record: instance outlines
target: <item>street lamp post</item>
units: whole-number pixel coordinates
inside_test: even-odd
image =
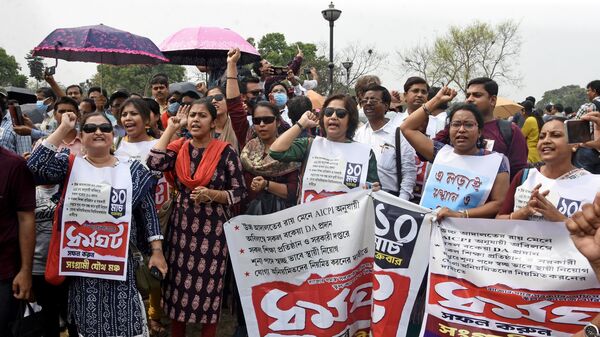
[[[330,89],[329,94],[331,95],[333,92],[333,71],[334,67],[333,58],[333,33],[334,23],[340,16],[342,11],[334,8],[333,2],[331,2],[328,8],[322,11],[323,18],[329,22],[330,32],[330,54],[328,67],[329,69],[329,75]]]
[[[349,60],[346,61],[341,63],[346,70],[346,83],[347,91],[349,94],[350,90],[349,86],[350,76],[350,70],[353,65],[353,62]]]

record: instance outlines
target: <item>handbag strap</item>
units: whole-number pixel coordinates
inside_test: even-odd
[[[67,187],[75,158],[74,154],[69,154],[67,171],[63,182],[61,194],[60,198],[57,204],[56,212],[54,214],[53,223],[53,227],[58,230],[60,228],[59,219],[59,210],[62,214],[62,209],[64,202]]]
[[[396,163],[397,179],[398,195],[399,197],[401,191],[402,175],[402,161],[401,157],[402,153],[401,148],[401,136],[400,131],[401,133],[400,127],[396,127],[395,140]]]

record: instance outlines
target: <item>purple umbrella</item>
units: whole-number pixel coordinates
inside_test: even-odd
[[[196,27],[192,28],[185,28],[173,34],[164,40],[160,45],[160,49],[164,55],[170,59],[170,63],[185,65],[221,65],[225,64],[228,51],[232,48],[240,48],[241,54],[240,60],[237,64],[248,64],[260,60],[260,55],[256,49],[242,37],[235,32],[226,28],[208,27]]]
[[[93,62],[97,63],[118,65],[135,64],[157,64],[169,61],[150,39],[100,24],[100,25],[69,28],[60,28],[55,30],[44,39],[34,50],[33,55],[47,57],[63,59],[69,61]]]

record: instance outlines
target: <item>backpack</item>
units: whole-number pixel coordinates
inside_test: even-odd
[[[502,137],[506,145],[507,149],[509,149],[512,143],[513,133],[512,126],[512,122],[506,120],[498,119],[497,120],[497,125],[501,134]]]

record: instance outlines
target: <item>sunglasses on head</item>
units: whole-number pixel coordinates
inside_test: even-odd
[[[337,109],[331,108],[325,108],[323,111],[323,112],[326,117],[330,117],[335,113],[338,118],[342,118],[346,117],[348,113],[347,110],[341,108]]]
[[[253,117],[252,120],[253,124],[256,125],[260,125],[262,121],[265,125],[273,123],[276,119],[276,117],[272,116],[268,116],[264,117]]]
[[[104,123],[99,125],[90,123],[88,124],[84,124],[82,128],[82,131],[86,133],[95,133],[99,128],[101,132],[105,133],[109,133],[113,131],[113,126],[109,123]]]
[[[221,101],[226,97],[222,94],[216,94],[218,95],[208,96],[207,95],[206,99],[211,102],[214,100],[217,101]]]

